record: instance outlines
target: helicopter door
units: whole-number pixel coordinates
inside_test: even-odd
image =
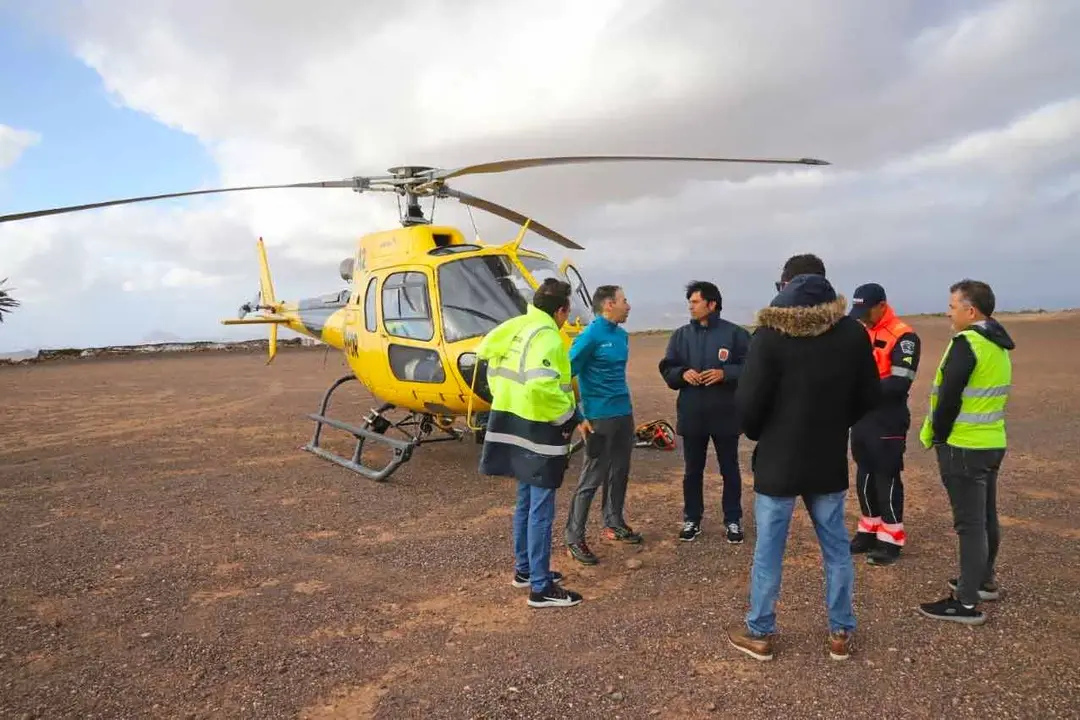
[[[345,319],[344,348],[350,366],[377,398],[386,401],[374,389],[385,387],[388,374],[385,364],[385,348],[378,324],[377,305],[379,285],[379,276],[369,274],[369,278],[363,290],[357,293],[356,302],[347,306]]]
[[[404,383],[399,390],[415,398],[436,403],[442,400],[443,385],[448,379],[435,326],[436,317],[432,309],[429,274],[422,268],[397,270],[387,275],[381,290],[382,318],[381,338],[384,344],[384,362],[389,364],[388,383],[393,384]]]
[[[572,289],[571,302],[571,316],[568,321],[580,327],[589,324],[592,320],[591,306],[592,302],[591,295],[582,276],[569,261],[565,259],[558,269],[570,284]]]

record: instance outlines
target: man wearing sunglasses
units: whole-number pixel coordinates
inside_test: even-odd
[[[756,443],[751,462],[755,491],[754,510],[756,538],[750,582],[749,611],[744,621],[728,629],[730,644],[758,660],[771,660],[784,552],[795,505],[800,496],[810,516],[823,558],[828,631],[824,644],[832,660],[848,659],[856,623],[853,607],[854,570],[845,520],[845,502],[849,485],[848,438],[850,427],[879,403],[881,389],[867,331],[848,314],[846,299],[826,280],[824,263],[813,254],[791,256],[782,270],[779,294],[757,314],[757,325],[734,397],[745,436]]]

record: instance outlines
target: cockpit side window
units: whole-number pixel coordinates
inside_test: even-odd
[[[558,266],[550,260],[523,255],[519,255],[519,259],[529,273],[541,285],[548,277],[571,283],[573,290],[571,295],[570,322],[574,322],[575,318],[579,318],[582,325],[588,325],[594,318],[591,306],[591,300],[587,295],[578,277],[569,278],[559,271]]]
[[[384,330],[392,336],[423,341],[431,340],[434,334],[433,322],[426,274],[421,272],[407,271],[390,274],[384,282],[382,289],[382,309]]]
[[[376,291],[377,277],[372,277],[367,286],[365,300],[365,330],[368,332],[374,332],[377,326],[376,305],[377,298]]]

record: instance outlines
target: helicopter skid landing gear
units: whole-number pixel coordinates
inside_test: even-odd
[[[308,415],[316,424],[312,440],[301,449],[379,482],[385,482],[396,469],[411,458],[413,449],[425,443],[460,439],[464,432],[453,427],[444,419],[433,415],[409,412],[404,419],[394,423],[384,414],[395,407],[389,403],[370,410],[360,427],[327,417],[327,409],[330,398],[336,389],[348,381],[357,379],[355,375],[349,374],[337,379],[325,393],[318,412]],[[356,445],[351,459],[347,459],[319,445],[324,424],[349,433],[355,437]],[[366,440],[389,446],[392,452],[390,461],[382,468],[374,468],[363,463],[360,458]],[[396,429],[405,436],[404,440],[385,436],[388,430]],[[441,431],[448,437],[428,438],[435,428]],[[410,432],[405,428],[416,428]]]

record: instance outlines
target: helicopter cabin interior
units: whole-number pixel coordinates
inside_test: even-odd
[[[356,257],[343,260],[340,270],[342,278],[353,283],[352,289],[324,298],[356,318],[345,326],[360,329],[377,342],[360,342],[347,331],[343,342],[350,358],[366,365],[368,376],[376,365],[386,367],[385,362],[372,362],[376,353],[390,362],[388,382],[401,381],[437,386],[452,381],[464,394],[471,385],[475,361],[474,347],[487,332],[506,320],[524,313],[535,288],[550,276],[570,282],[573,289],[567,335],[573,336],[593,319],[588,291],[579,273],[566,262],[562,268],[540,253],[518,248],[515,241],[498,247],[468,243],[455,227],[413,226],[365,236],[360,242]],[[442,359],[444,355],[455,367],[458,376],[450,380]],[[486,383],[478,376],[476,392],[487,401]],[[431,388],[433,410],[437,410],[439,390]],[[416,396],[429,394],[417,387]]]

